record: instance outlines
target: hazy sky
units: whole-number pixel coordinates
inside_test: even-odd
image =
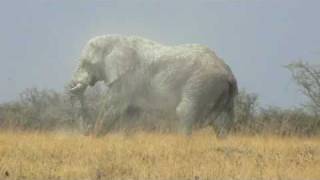
[[[96,0],[67,0],[30,0],[26,1],[8,0],[0,0],[0,102],[8,101],[18,97],[19,92],[29,87],[47,88],[62,91],[66,83],[70,78],[82,48],[91,37],[108,33],[143,36],[166,44],[197,43],[206,45],[211,48],[230,65],[236,76],[240,87],[259,94],[261,104],[284,106],[296,106],[303,102],[303,98],[292,80],[288,71],[283,66],[293,61],[301,59],[315,63],[320,63],[320,1],[316,0],[198,0],[191,1],[135,0],[120,1]]]

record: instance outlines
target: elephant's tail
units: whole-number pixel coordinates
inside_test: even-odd
[[[238,93],[238,89],[237,82],[233,75],[228,78],[227,88],[228,86],[227,91],[226,91],[221,95],[217,104],[218,107],[216,111],[214,120],[212,126],[216,129],[217,137],[221,138],[226,136],[229,132],[234,126],[236,121],[235,112],[235,99]]]
[[[234,76],[235,75],[231,75],[229,78],[228,82],[229,84],[229,95],[231,99],[229,100],[233,101],[233,99],[237,96],[238,92],[238,88],[237,81]]]
[[[231,75],[229,78],[228,82],[229,86],[229,90],[228,95],[226,106],[226,114],[227,112],[229,119],[230,117],[232,122],[236,121],[236,119],[234,109],[236,96],[238,95],[238,88],[237,81],[234,76],[235,75]]]
[[[232,121],[234,121],[235,120],[234,115],[234,105],[235,99],[238,93],[238,89],[237,82],[233,75],[232,75],[227,79],[226,84],[227,82],[226,87],[215,103],[214,105],[209,112],[209,114],[213,113],[212,119],[215,119],[222,115],[220,114],[224,114]]]
[[[228,99],[227,106],[227,110],[230,112],[227,112],[231,114],[230,115],[234,120],[234,103],[235,99],[238,94],[238,84],[236,78],[235,79],[234,75],[231,75],[228,80],[229,88]]]

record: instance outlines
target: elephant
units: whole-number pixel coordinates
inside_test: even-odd
[[[111,130],[114,123],[117,122],[123,113],[133,112],[136,110],[162,110],[174,113],[179,123],[179,130],[184,134],[190,135],[194,125],[198,124],[202,127],[207,126],[212,126],[216,131],[218,137],[223,136],[228,133],[234,122],[234,100],[238,92],[237,83],[236,79],[229,66],[210,49],[205,46],[197,44],[188,44],[169,46],[138,36],[108,35],[102,35],[90,39],[83,49],[80,57],[79,64],[73,75],[72,79],[69,84],[69,92],[75,96],[81,97],[88,86],[94,86],[98,81],[103,81],[108,88],[102,105],[101,110],[95,123],[93,131],[98,136],[107,134]]]

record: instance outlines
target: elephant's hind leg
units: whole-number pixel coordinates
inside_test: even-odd
[[[176,109],[176,113],[179,119],[179,131],[186,135],[191,135],[192,131],[192,127],[196,118],[197,118],[198,114],[197,109],[196,111],[196,106],[191,100],[186,97],[182,99],[182,100],[179,104]]]
[[[216,107],[212,109],[213,112],[209,118],[211,121],[210,125],[214,128],[218,138],[223,138],[227,136],[227,135],[230,131],[231,130],[234,123],[234,107],[233,103],[234,99],[234,95],[229,95],[228,91],[224,91],[224,92],[220,97]]]
[[[188,84],[184,87],[182,96],[181,101],[176,110],[178,116],[181,123],[180,129],[186,134],[191,134],[192,126],[197,122],[201,127],[211,124],[212,119],[210,117],[213,112],[217,118],[223,110],[224,106],[222,105],[226,99],[224,94],[228,87],[227,83],[224,79],[216,78],[213,74],[209,80],[206,76],[196,76],[189,80]]]

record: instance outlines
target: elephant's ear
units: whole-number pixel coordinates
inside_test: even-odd
[[[117,46],[112,49],[111,53],[107,56],[105,60],[106,72],[109,82],[110,83],[111,83],[130,71],[134,71],[140,63],[139,60],[137,51],[133,48],[126,46]]]

